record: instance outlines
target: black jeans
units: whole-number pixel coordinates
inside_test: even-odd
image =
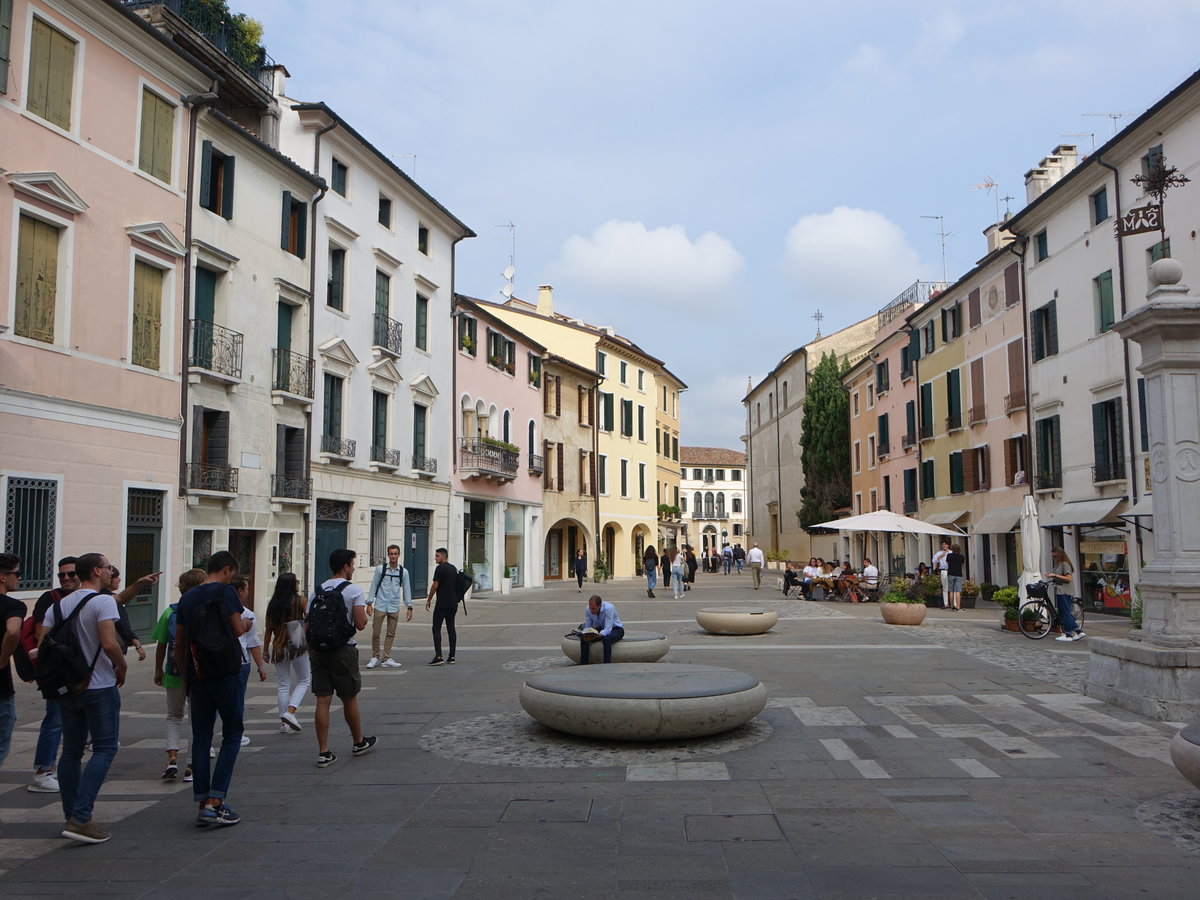
[[[622,639],[625,632],[622,626],[614,626],[609,635],[601,637],[599,642],[603,644],[603,663],[611,663],[612,653],[612,645]],[[580,662],[585,665],[589,663],[590,649],[593,642],[581,640]]]
[[[456,640],[455,617],[458,607],[448,608],[435,607],[433,611],[432,629],[435,653],[435,657],[442,657],[441,627],[444,621],[449,642],[449,656],[454,658],[456,649]]]

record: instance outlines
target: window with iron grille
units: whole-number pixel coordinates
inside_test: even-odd
[[[388,518],[386,510],[372,509],[370,520],[370,566],[377,566],[387,562],[386,550]]]
[[[45,590],[54,586],[53,577],[56,569],[54,555],[57,524],[57,501],[58,481],[53,479],[11,477],[7,480],[4,551],[20,556],[22,561],[22,588],[28,590]]]

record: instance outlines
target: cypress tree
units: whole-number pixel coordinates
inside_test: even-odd
[[[849,506],[851,497],[850,442],[848,396],[841,379],[849,369],[848,359],[839,363],[835,354],[826,353],[813,371],[804,402],[801,441],[802,454],[801,461],[806,483],[801,492],[800,525],[804,527],[833,518],[835,510]]]

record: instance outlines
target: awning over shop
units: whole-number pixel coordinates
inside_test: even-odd
[[[1055,512],[1040,516],[1040,527],[1058,527],[1099,523],[1110,516],[1114,509],[1122,502],[1123,498],[1069,502]]]
[[[980,518],[979,522],[972,526],[971,531],[978,533],[1003,534],[1013,530],[1020,518],[1021,512],[1020,506],[1010,508],[1000,508],[989,510]]]
[[[1138,500],[1136,504],[1129,509],[1119,514],[1120,518],[1126,518],[1143,516],[1148,517],[1153,515],[1153,499],[1152,495],[1147,494]]]
[[[933,524],[943,526],[953,524],[968,515],[969,510],[956,510],[958,511],[934,512],[924,517],[924,521]]]

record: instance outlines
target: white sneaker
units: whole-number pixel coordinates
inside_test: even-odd
[[[382,667],[393,668],[400,668],[402,664],[390,658],[387,659],[382,662]]]
[[[43,793],[52,793],[60,791],[60,787],[54,772],[43,772],[41,773],[35,773],[30,783],[27,788],[28,792]]]
[[[1055,638],[1056,641],[1063,642],[1072,642],[1075,638],[1070,635],[1063,634]]]
[[[380,660],[376,657],[372,657],[365,668],[374,669],[380,665]]]
[[[289,711],[285,711],[280,716],[283,727],[298,732],[302,731],[302,727],[296,716]]]
[[[241,743],[240,746],[245,747],[251,743],[251,739],[247,736],[243,735],[241,739]]]
[[[1081,631],[1077,631],[1073,636],[1073,640],[1078,640],[1082,639],[1086,637],[1085,633]]]
[[[291,729],[285,724],[281,724],[279,730],[281,734],[288,734],[292,733]]]

